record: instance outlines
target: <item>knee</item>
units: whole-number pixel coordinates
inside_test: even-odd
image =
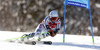
[[[31,37],[35,36],[35,33],[30,33],[29,35],[33,36]]]

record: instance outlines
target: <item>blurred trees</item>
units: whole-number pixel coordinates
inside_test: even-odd
[[[59,16],[62,21],[62,30],[61,28],[60,33],[63,33],[63,25],[64,9],[64,0],[0,0],[0,20],[1,28],[2,26],[5,30],[14,31],[33,31],[34,33],[34,30],[39,23],[48,15],[51,10],[57,10],[59,14]],[[87,9],[74,6],[72,6],[68,5],[67,8],[66,25],[66,33],[69,34],[78,34],[87,35],[91,35],[90,26],[90,21],[89,10]],[[100,19],[99,21],[100,17],[100,1],[98,0],[91,0],[91,7],[93,22],[94,31],[94,35],[100,35]]]

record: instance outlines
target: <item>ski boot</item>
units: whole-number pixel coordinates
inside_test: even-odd
[[[26,41],[30,38],[32,38],[35,34],[36,33],[31,33],[29,34],[25,34],[21,36],[21,38],[22,36],[21,41]]]
[[[45,34],[43,34],[39,35],[38,40],[38,41],[42,41],[40,40],[43,39],[49,36],[51,34],[47,33]]]

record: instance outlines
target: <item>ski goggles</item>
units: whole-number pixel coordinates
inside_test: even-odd
[[[59,17],[53,17],[50,19],[55,20],[59,19],[57,18]]]

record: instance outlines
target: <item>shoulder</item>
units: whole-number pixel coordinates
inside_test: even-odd
[[[45,20],[50,19],[50,16],[46,16],[45,19]]]
[[[49,22],[50,20],[50,16],[46,16],[44,20],[45,22]]]

